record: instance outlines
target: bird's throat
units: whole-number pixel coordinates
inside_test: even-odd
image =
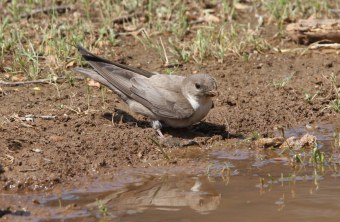
[[[203,102],[199,100],[202,100],[194,96],[188,95],[187,98],[192,107],[195,111],[199,109],[201,105],[201,102]]]

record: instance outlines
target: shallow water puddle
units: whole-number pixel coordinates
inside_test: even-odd
[[[209,165],[195,173],[185,174],[196,171],[175,166],[165,174],[163,169],[133,169],[121,172],[110,179],[94,181],[88,186],[66,192],[62,191],[59,195],[37,196],[33,197],[23,196],[1,195],[2,201],[7,198],[16,199],[23,204],[29,202],[37,202],[30,213],[19,215],[14,212],[7,214],[8,218],[33,221],[96,221],[100,220],[105,221],[209,221],[285,221],[290,220],[297,221],[337,221],[340,216],[340,174],[337,169],[340,150],[339,143],[340,124],[325,124],[317,127],[299,128],[286,131],[286,136],[300,136],[307,133],[317,136],[319,149],[325,153],[325,164],[314,164],[309,161],[294,166],[285,158],[266,158],[265,153],[250,149],[214,149],[209,154]],[[306,157],[310,152],[306,151]]]

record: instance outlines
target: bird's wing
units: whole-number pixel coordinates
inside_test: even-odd
[[[180,93],[182,90],[182,84],[185,78],[184,76],[172,75],[160,74],[150,77],[149,79],[153,86],[157,88],[162,88],[166,87],[166,89],[172,91]]]
[[[151,110],[154,113],[159,116],[167,118],[182,119],[190,117],[194,112],[194,110],[191,105],[185,97],[181,93],[165,89],[168,88],[165,86],[161,88],[154,86],[150,80],[146,78],[135,77],[131,79],[132,86],[131,89],[131,98],[132,98]]]

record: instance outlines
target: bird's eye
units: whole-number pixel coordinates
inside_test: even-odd
[[[201,87],[201,85],[197,83],[195,85],[196,89],[200,89]]]

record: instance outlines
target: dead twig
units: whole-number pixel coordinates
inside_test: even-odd
[[[49,79],[40,79],[38,80],[26,81],[10,82],[4,81],[0,81],[0,85],[5,86],[15,86],[19,85],[36,84],[40,83],[45,84],[49,83],[52,81]]]
[[[336,43],[325,41],[319,41],[314,43],[309,46],[309,49],[329,49],[340,50],[340,43]]]
[[[133,13],[132,15],[120,17],[113,19],[113,24],[121,24],[132,21],[133,18],[139,18],[145,15],[143,14],[145,13],[138,12],[140,13]]]
[[[22,117],[21,117],[17,114],[16,113],[10,116],[10,118],[13,118],[11,119],[16,120],[20,122],[35,122],[33,121],[37,118],[40,118],[44,120],[53,120],[58,117],[51,115],[50,115],[34,116],[36,115],[29,114]],[[9,123],[11,121],[6,118]]]
[[[25,117],[21,117],[17,116],[13,118],[16,118],[22,121],[31,122],[35,122],[33,121],[37,118],[40,118],[46,120],[52,120],[56,118],[56,116],[50,115],[35,116],[35,115],[30,114],[28,115],[23,116]]]
[[[56,118],[56,116],[48,115],[44,116],[40,116],[40,118],[47,120],[52,120]]]
[[[75,7],[72,5],[60,5],[58,6],[52,6],[39,8],[35,9],[30,12],[24,14],[19,17],[23,18],[27,18],[27,19],[39,14],[43,13],[46,14],[56,12],[60,13],[64,13],[73,9]]]
[[[335,43],[340,43],[340,19],[302,19],[297,21],[299,22],[288,24],[286,28],[287,33],[292,39],[300,44],[305,44],[305,45],[322,40],[329,40]]]
[[[39,170],[37,169],[21,169],[23,170],[19,170],[19,172],[33,172]]]
[[[0,81],[0,86],[16,86],[20,85],[37,84],[49,84],[55,82],[57,82],[61,80],[65,80],[67,78],[65,77],[58,77],[55,79],[41,79],[29,81],[19,81],[15,82],[7,81]],[[82,77],[78,78],[73,78],[76,80],[84,80],[84,78],[80,78]]]

